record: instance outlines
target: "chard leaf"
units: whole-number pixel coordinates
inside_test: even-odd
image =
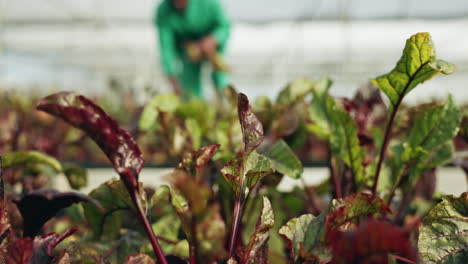
[[[202,138],[203,132],[201,128],[195,119],[191,119],[191,118],[185,120],[185,126],[192,140],[192,145],[194,149],[196,149],[200,148],[202,142]]]
[[[419,176],[427,170],[440,166],[451,160],[453,149],[452,138],[457,134],[459,124],[461,120],[461,113],[452,96],[449,96],[448,100],[442,105],[428,109],[416,117],[413,125],[409,133],[408,139],[404,142],[394,147],[395,158],[395,162],[393,166],[393,173],[398,185],[399,177],[404,176],[405,167],[407,167],[409,176],[406,188],[412,188],[419,178]]]
[[[363,219],[367,219],[369,215],[376,214],[385,214],[391,212],[387,204],[381,198],[365,193],[357,193],[338,200],[334,200],[334,210],[329,213],[326,220],[327,238],[329,238],[334,235],[335,231],[342,230],[348,230]]]
[[[314,81],[305,79],[296,79],[285,87],[284,89],[280,91],[276,100],[278,104],[291,104],[297,102],[297,101],[302,99],[313,90],[315,85]]]
[[[419,236],[418,245],[421,259],[424,263],[433,264],[443,264],[468,263],[468,193],[464,192],[460,197],[448,196],[444,197],[442,202],[435,206],[423,219],[419,232]]]
[[[330,260],[331,256],[326,248],[324,237],[325,231],[325,221],[327,212],[324,212],[316,217],[311,214],[306,214],[296,218],[293,218],[280,228],[279,233],[283,238],[287,240],[287,246],[290,250],[291,257],[294,261],[294,263],[302,263],[305,261],[318,261],[325,262]]]
[[[320,137],[329,141],[333,154],[343,161],[349,167],[353,173],[354,178],[358,185],[364,180],[364,168],[362,164],[364,160],[365,154],[360,144],[358,136],[358,127],[355,120],[340,106],[336,102],[328,93],[331,83],[330,79],[322,79],[316,86],[313,92],[314,96],[310,109],[310,116],[314,123],[309,129]]]
[[[13,243],[8,246],[7,250],[8,254],[7,254],[5,259],[6,263],[33,264],[54,263],[55,259],[52,254],[52,252],[57,245],[76,231],[76,229],[69,229],[62,234],[50,233],[41,236],[37,236],[33,238],[29,237],[22,238],[17,240]]]
[[[270,160],[266,157],[257,153],[255,150],[248,153],[240,153],[233,159],[225,165],[221,171],[226,179],[231,185],[237,196],[241,191],[242,183],[245,183],[246,191],[244,192],[248,193],[249,189],[259,181],[265,176],[273,172],[272,166]]]
[[[78,190],[87,186],[88,182],[87,170],[84,168],[78,166],[70,165],[69,166],[65,166],[63,172],[65,175],[71,188],[75,190]]]
[[[343,161],[352,171],[355,180],[359,185],[364,179],[364,168],[362,164],[364,160],[365,154],[360,144],[358,136],[358,127],[354,119],[347,113],[336,105],[334,105],[330,110],[332,133],[330,137],[331,148],[333,153]]]
[[[250,242],[244,252],[243,251],[242,263],[251,264],[264,264],[268,263],[268,243],[270,236],[269,231],[273,228],[274,224],[274,216],[271,204],[267,197],[263,197],[263,204],[260,216],[259,216],[254,233],[252,234]]]
[[[261,123],[252,111],[248,98],[245,94],[239,93],[238,98],[238,114],[241,126],[243,138],[244,146],[244,151],[247,152],[248,150],[257,148],[261,144],[263,140],[263,128]]]
[[[96,240],[114,240],[120,234],[120,230],[124,220],[125,212],[131,210],[135,210],[134,206],[123,182],[114,178],[102,184],[98,187],[90,192],[89,197],[99,202],[103,209],[102,209],[90,204],[83,204],[84,214],[91,227],[91,239]],[[142,190],[137,197],[142,201],[141,204],[145,205],[146,197]]]
[[[43,164],[47,165],[52,168],[57,172],[62,172],[62,166],[59,161],[52,157],[44,153],[37,151],[22,151],[20,152],[15,152],[7,153],[3,154],[2,164],[3,168],[14,168],[23,167],[27,166],[31,164]]]
[[[209,205],[208,203],[211,193],[210,188],[201,182],[196,181],[193,177],[189,176],[186,172],[176,169],[171,176],[171,180],[174,188],[171,189],[171,202],[181,222],[182,228],[190,245],[198,244],[198,249],[197,255],[200,260],[209,262],[217,256],[221,256],[225,254],[223,243],[225,237],[226,229],[225,224],[220,214],[220,209],[218,204]]]
[[[429,33],[417,33],[409,38],[406,43],[402,56],[392,71],[373,80],[372,83],[382,90],[390,100],[392,107],[395,107],[400,104],[404,96],[410,92],[415,87],[419,84],[430,79],[434,76],[440,73],[447,74],[451,74],[456,70],[454,65],[441,60],[436,59],[434,46]]]
[[[138,187],[138,177],[144,162],[141,152],[131,134],[120,127],[115,120],[111,119],[102,109],[87,98],[81,95],[70,92],[61,92],[51,95],[41,100],[36,109],[43,111],[60,118],[87,133],[97,144],[107,156],[121,177],[129,191],[135,192]]]
[[[195,175],[196,171],[194,170],[200,169],[206,166],[212,158],[221,145],[218,144],[208,146],[186,153],[183,158],[181,163],[179,164],[178,168],[183,170],[192,175]]]
[[[291,149],[283,140],[280,140],[268,148],[261,153],[268,158],[271,162],[273,169],[294,179],[299,179],[303,172],[303,167],[301,162],[294,153]]]
[[[409,238],[409,234],[402,228],[388,222],[382,221],[370,220],[360,224],[355,231],[341,232],[337,232],[334,237],[330,242],[330,246],[333,256],[332,263],[341,264],[381,263],[384,264],[389,263],[389,254],[398,255],[416,263],[418,259],[416,251],[411,245]]]
[[[28,237],[34,237],[40,230],[43,225],[63,209],[75,203],[86,202],[97,208],[101,208],[98,202],[87,196],[76,192],[67,192],[63,193],[53,190],[37,190],[27,194],[18,200],[14,200],[23,218],[23,236]]]
[[[126,258],[124,262],[124,264],[155,264],[155,262],[147,255],[140,253],[132,255],[131,255]]]
[[[180,227],[181,227],[181,223],[179,217],[175,214],[168,214],[161,217],[157,222],[152,225],[152,228],[157,236],[161,246],[163,250],[167,254],[173,251],[175,247],[177,242],[179,242],[178,236]]]
[[[180,99],[177,95],[170,93],[166,94],[158,95],[152,98],[150,102],[146,104],[141,115],[138,125],[140,130],[145,131],[153,131],[157,129],[159,125],[158,120],[159,112],[175,112],[177,108],[180,104]]]
[[[318,136],[323,139],[329,139],[331,132],[328,110],[331,107],[327,106],[334,103],[333,99],[329,96],[328,92],[332,84],[331,80],[327,78],[323,78],[317,83],[312,91],[313,93],[313,98],[309,110],[310,117],[313,122],[313,124],[308,125],[308,129],[312,132]]]

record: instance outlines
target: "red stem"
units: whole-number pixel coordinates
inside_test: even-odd
[[[403,97],[401,97],[396,104],[391,114],[390,119],[387,125],[384,138],[380,152],[377,166],[375,175],[375,179],[374,183],[372,187],[372,195],[375,196],[376,194],[379,177],[382,165],[385,158],[386,152],[386,150],[390,141],[391,135],[391,131],[397,111],[401,103]]]
[[[331,164],[330,164],[334,180],[335,186],[336,195],[338,199],[341,199],[342,197],[342,188],[340,179],[339,174],[337,170],[337,164],[336,157],[332,156],[331,157]]]
[[[239,228],[242,216],[244,199],[244,190],[243,186],[241,189],[241,193],[239,193],[239,196],[235,203],[234,213],[234,217],[232,225],[231,237],[230,239],[229,254],[229,258],[234,257],[235,253],[235,247],[239,231]]]
[[[131,191],[130,194],[133,202],[137,209],[137,212],[140,219],[149,238],[158,261],[158,263],[163,264],[168,264],[168,263],[162,250],[160,246],[152,228],[145,214],[141,205],[140,201],[137,196],[137,191]]]
[[[195,217],[192,217],[191,222],[191,233],[192,233],[190,241],[190,264],[196,264],[198,256],[197,255],[197,251],[198,244],[197,237],[196,226]]]
[[[417,263],[413,261],[406,258],[400,256],[394,255],[395,259],[402,261],[406,263],[412,264],[416,264]]]

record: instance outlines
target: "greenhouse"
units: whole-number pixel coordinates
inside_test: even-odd
[[[0,264],[96,263],[285,264],[431,263],[444,264],[468,264],[468,1],[402,0],[388,1],[348,0],[235,0],[98,0],[0,0]]]

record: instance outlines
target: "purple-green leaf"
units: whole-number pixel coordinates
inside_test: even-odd
[[[39,191],[34,191],[24,196],[19,200],[14,200],[23,218],[23,236],[28,237],[33,237],[38,233],[45,222],[46,222],[56,215],[61,210],[75,203],[84,202],[92,203],[96,208],[101,208],[99,203],[85,195],[74,192],[69,192],[61,193],[54,190],[37,190]]]
[[[41,100],[37,106],[37,109],[43,111],[60,118],[72,125],[82,130],[95,141],[107,156],[125,183],[128,188],[137,188],[138,184],[138,175],[144,163],[141,152],[134,139],[129,132],[122,128],[98,106],[89,99],[81,95],[71,92],[61,92],[51,95]]]
[[[274,225],[274,216],[270,201],[265,197],[263,197],[263,204],[261,212],[256,225],[256,228],[247,247],[244,251],[242,255],[242,263],[251,264],[264,264],[268,263],[268,243],[270,236],[269,231]]]
[[[45,234],[41,236],[37,236],[33,238],[29,237],[22,238],[9,245],[7,249],[8,254],[6,255],[5,264],[36,264],[53,263],[54,260],[55,262],[55,258],[52,254],[52,252],[57,245],[76,231],[76,229],[69,229],[61,234],[51,233]]]
[[[244,146],[244,151],[248,151],[249,149],[253,149],[257,147],[262,143],[263,139],[263,126],[259,120],[252,111],[249,101],[246,95],[242,93],[239,93],[238,98],[238,114],[241,126],[243,138]]]

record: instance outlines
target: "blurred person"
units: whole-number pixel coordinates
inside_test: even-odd
[[[216,93],[219,97],[223,89],[229,85],[227,74],[227,66],[223,63],[222,59],[230,32],[230,22],[224,13],[218,0],[163,0],[157,8],[154,22],[158,31],[160,47],[160,52],[162,68],[170,83],[174,92],[186,98],[203,98],[201,79],[201,69],[204,62],[211,62],[212,68],[211,78],[216,89]]]

